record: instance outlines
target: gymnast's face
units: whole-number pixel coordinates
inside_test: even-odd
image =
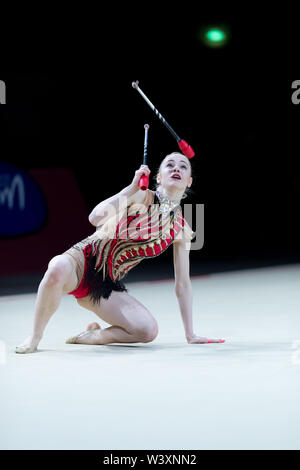
[[[157,182],[167,189],[175,189],[184,191],[186,187],[190,187],[192,183],[191,170],[191,166],[188,158],[180,153],[174,152],[173,154],[167,155],[160,165],[160,169],[157,178]]]

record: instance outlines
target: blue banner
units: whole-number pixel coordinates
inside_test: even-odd
[[[31,233],[36,231],[43,226],[47,217],[47,207],[45,198],[41,190],[36,182],[31,175],[26,172],[5,163],[0,163],[0,236],[19,236]]]

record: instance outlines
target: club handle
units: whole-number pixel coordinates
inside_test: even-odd
[[[149,174],[145,175],[142,175],[139,181],[139,185],[140,189],[144,191],[148,189],[149,185]]]
[[[147,156],[148,138],[149,124],[145,124],[144,127],[145,132],[144,137],[144,147],[143,164],[146,165],[147,165]],[[145,175],[142,175],[140,179],[139,184],[140,189],[144,191],[148,189],[149,185],[149,174]]]

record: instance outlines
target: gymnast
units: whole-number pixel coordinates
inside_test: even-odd
[[[138,183],[142,176],[151,174],[149,167],[143,163],[135,172],[132,182],[117,194],[99,203],[89,215],[89,221],[95,228],[94,233],[52,259],[38,289],[36,300],[32,334],[23,343],[16,347],[16,353],[31,353],[35,352],[43,336],[46,325],[59,306],[62,296],[66,294],[74,296],[80,306],[93,312],[111,327],[103,328],[96,322],[90,323],[84,332],[69,338],[65,343],[72,344],[103,345],[114,343],[147,343],[152,341],[158,336],[158,324],[152,313],[138,300],[129,294],[128,290],[122,280],[128,272],[146,258],[157,257],[173,244],[175,284],[175,291],[183,323],[186,341],[190,344],[221,343],[226,340],[208,338],[196,335],[193,326],[192,301],[192,285],[189,272],[189,258],[191,243],[194,233],[184,219],[180,204],[187,194],[192,184],[192,169],[190,159],[179,152],[173,152],[163,159],[155,176],[156,182],[155,189],[142,191]]]

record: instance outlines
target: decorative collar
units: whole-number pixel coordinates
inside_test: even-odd
[[[174,209],[175,207],[179,205],[179,203],[171,200],[165,196],[164,196],[157,190],[156,189],[156,194],[159,200],[160,205],[159,210],[159,212],[167,214],[165,213],[167,213]]]

